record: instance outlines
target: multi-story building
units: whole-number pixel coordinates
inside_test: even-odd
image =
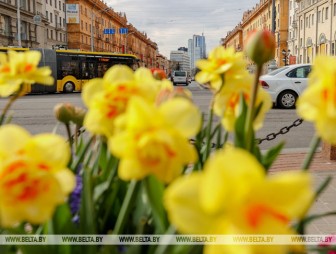
[[[225,47],[233,46],[238,52],[243,49],[249,34],[253,31],[256,30],[266,29],[272,31],[275,35],[276,45],[276,49],[275,53],[274,60],[279,67],[285,64],[282,60],[283,58],[282,53],[282,49],[287,51],[288,17],[288,0],[260,0],[259,4],[256,4],[254,8],[245,12],[244,13],[241,21],[232,31],[228,32],[227,36],[221,40],[221,44]],[[253,68],[251,62],[249,67]]]
[[[196,67],[196,63],[199,59],[203,59],[206,58],[206,48],[205,37],[202,33],[202,35],[193,35],[193,38],[188,40],[188,53],[190,60],[190,70],[194,71]]]
[[[288,38],[287,42],[288,44],[288,48],[287,52],[289,55],[289,64],[293,64],[297,62],[296,56],[298,55],[298,50],[297,43],[298,37],[297,39],[298,29],[298,24],[296,15],[297,15],[298,4],[296,0],[289,0],[288,30]]]
[[[48,23],[46,23],[46,28],[45,32],[46,36],[46,43],[45,48],[66,48],[67,46],[66,30],[65,9],[65,4],[64,0],[45,0],[45,15],[48,20]]]
[[[156,64],[156,68],[160,69],[165,71],[166,74],[169,74],[171,71],[169,67],[170,67],[169,61],[166,57],[161,54],[157,53],[156,59],[157,57]]]
[[[136,55],[140,60],[140,66],[151,68],[156,66],[158,50],[157,44],[150,39],[145,32],[140,32],[131,24],[127,20],[126,14],[115,12],[111,6],[107,6],[105,2],[101,0],[34,0],[0,0],[0,46],[5,46],[37,48],[64,49],[64,48],[88,51],[101,51],[123,53],[130,53]],[[168,70],[169,63],[166,67]]]
[[[34,48],[39,47],[46,47],[47,43],[46,36],[45,37],[46,31],[45,29],[49,22],[45,14],[45,5],[44,1],[40,0],[33,1],[23,0],[18,1],[14,0],[2,0],[0,3],[0,45],[3,46],[30,47]]]
[[[310,1],[304,0],[297,0],[297,4],[298,4],[296,12],[297,20],[297,40],[295,45],[298,63],[312,63],[317,54],[335,55],[336,31],[336,2],[331,0]]]
[[[135,54],[140,60],[140,65],[151,68],[156,66],[156,53],[158,48],[156,43],[152,41],[148,38],[146,33],[140,32],[131,24],[129,24],[125,13],[119,13],[114,11],[112,7],[107,6],[105,2],[98,0],[85,0],[81,1],[75,0],[67,0],[67,18],[68,40],[68,48],[73,49],[91,51],[104,51]]]
[[[176,50],[170,52],[170,60],[172,63],[172,69],[178,70],[176,69],[187,71],[189,74],[190,72],[190,59],[188,53],[183,50]]]

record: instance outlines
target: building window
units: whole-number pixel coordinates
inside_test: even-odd
[[[53,21],[53,17],[51,12],[50,14],[50,21],[52,24]]]
[[[46,12],[46,18],[48,19],[49,18],[49,14],[47,10]]]
[[[329,7],[327,7],[325,13],[325,20],[329,19],[328,18]]]
[[[318,11],[318,16],[317,17],[318,21],[316,22],[320,23],[321,21],[321,11]]]
[[[335,44],[334,41],[331,45],[331,55],[335,55]]]
[[[312,17],[311,24],[314,25],[314,14],[312,14]]]
[[[333,8],[333,15],[336,16],[336,3],[334,3]]]

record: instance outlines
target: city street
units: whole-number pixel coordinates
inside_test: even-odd
[[[15,123],[25,127],[29,131],[34,134],[44,132],[51,132],[55,127],[57,122],[54,116],[53,109],[56,104],[62,102],[68,102],[78,106],[83,106],[80,93],[75,93],[73,94],[56,94],[34,95],[27,95],[17,101],[12,108],[11,112],[13,115],[12,123]],[[285,148],[307,148],[313,135],[314,131],[313,125],[304,121],[300,126],[291,128],[289,132],[283,135],[280,134],[274,141],[264,141],[261,145],[261,149],[266,149],[282,141],[286,142]],[[273,109],[267,114],[263,129],[257,132],[257,138],[264,138],[269,134],[278,132],[284,127],[292,125],[294,121],[298,118],[295,110]],[[209,105],[211,98],[211,92],[197,85],[197,83],[193,81],[187,88],[192,92],[195,102],[207,116]],[[65,127],[60,125],[56,132],[65,135]],[[0,99],[0,108],[3,109],[6,102],[6,99]],[[213,120],[218,122],[218,119]]]

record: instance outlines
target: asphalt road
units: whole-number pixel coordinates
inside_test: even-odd
[[[12,123],[18,124],[25,127],[29,131],[34,134],[53,131],[58,122],[55,120],[53,109],[56,104],[62,102],[68,102],[78,106],[84,107],[82,102],[80,93],[75,93],[73,94],[58,94],[36,95],[28,95],[21,98],[14,104],[10,111],[13,116]],[[314,133],[313,125],[307,122],[303,122],[300,126],[291,128],[289,132],[283,135],[280,135],[272,141],[265,141],[261,144],[261,148],[266,149],[282,141],[285,141],[285,148],[307,148]],[[278,132],[284,127],[292,125],[293,123],[298,117],[295,110],[272,109],[266,116],[264,126],[261,130],[257,132],[257,138],[264,138],[269,134]],[[192,82],[187,88],[193,93],[194,101],[206,115],[208,111],[211,98],[211,91],[203,89],[194,82]],[[56,132],[65,136],[65,127],[61,125],[57,127]],[[7,99],[0,99],[0,109],[3,109]],[[213,120],[218,122],[218,119]]]

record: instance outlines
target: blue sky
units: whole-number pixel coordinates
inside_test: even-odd
[[[188,39],[190,39],[194,34],[201,35],[203,32],[206,38],[207,52],[219,44],[220,38],[225,37],[228,31],[232,30],[241,20],[243,12],[254,7],[260,0],[237,0],[233,1],[213,0],[195,0],[191,1],[171,0],[106,0],[107,5],[111,7],[117,12],[125,12],[128,20],[134,26],[140,31],[144,31],[150,39],[158,44],[159,52],[169,59],[170,51],[175,50],[179,47],[188,47]]]

